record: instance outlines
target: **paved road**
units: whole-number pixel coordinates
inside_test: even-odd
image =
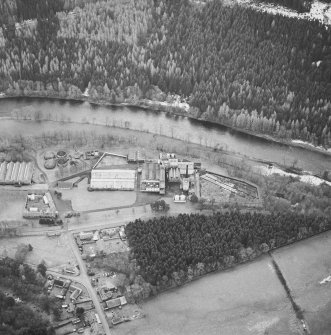
[[[164,213],[158,213],[152,212],[151,207],[148,205],[144,206],[139,206],[123,208],[118,210],[111,210],[89,213],[83,213],[77,221],[70,221],[68,231],[79,231],[87,229],[91,230],[106,227],[114,227],[122,225],[134,220],[138,219],[142,219],[142,220],[160,216],[165,215]],[[190,206],[186,206],[186,204],[176,204],[171,201],[170,204],[170,210],[166,215],[170,216],[173,215],[177,215],[185,213],[189,214],[192,213],[200,213],[200,210],[195,210]],[[205,214],[211,211],[203,211]]]
[[[93,288],[91,284],[90,279],[87,274],[86,268],[84,263],[81,257],[80,253],[78,249],[72,233],[69,233],[69,239],[71,248],[76,258],[78,264],[80,268],[80,275],[74,279],[75,281],[78,278],[87,289],[90,296],[95,306],[95,308],[99,316],[105,332],[105,334],[110,335],[111,335],[110,329],[103,310],[100,303],[96,292]]]
[[[91,284],[90,279],[87,274],[86,268],[76,244],[72,233],[68,233],[69,237],[70,246],[80,268],[80,274],[77,276],[72,276],[63,274],[59,274],[58,272],[52,270],[48,270],[48,272],[55,273],[64,278],[76,281],[83,285],[87,290],[89,295],[92,300],[96,310],[98,314],[104,330],[105,335],[111,335],[110,329],[102,307],[100,303],[96,292],[93,288]]]

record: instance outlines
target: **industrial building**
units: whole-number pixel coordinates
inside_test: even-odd
[[[178,163],[178,167],[180,171],[180,175],[185,175],[190,176],[194,174],[194,162],[186,161],[179,161]]]
[[[171,183],[177,183],[181,181],[180,169],[177,167],[173,167],[168,169],[168,182]]]
[[[131,149],[128,154],[127,161],[133,163],[141,163],[145,162],[145,154],[139,150],[135,150]]]
[[[8,163],[3,161],[0,165],[0,184],[9,184],[15,185],[13,184],[27,185],[31,184],[32,177],[33,173],[33,162],[10,162]]]
[[[107,165],[112,163],[108,159],[115,156],[117,160],[120,160],[127,157],[123,156],[109,153],[104,153],[100,158],[93,168],[91,172],[91,177],[89,189],[92,190],[135,190],[136,171],[132,169],[129,165]]]
[[[136,170],[127,169],[123,169],[108,167],[110,168],[105,167],[99,168],[92,169],[91,174],[90,189],[95,190],[134,190],[135,186],[136,174]]]
[[[146,163],[143,165],[140,183],[140,191],[145,192],[152,192],[156,193],[165,194],[165,168],[157,163]]]

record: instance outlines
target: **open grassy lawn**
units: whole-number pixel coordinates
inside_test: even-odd
[[[87,178],[77,185],[79,186],[69,190],[60,190],[62,193],[62,198],[65,200],[71,200],[73,209],[77,211],[98,210],[96,209],[110,208],[124,206],[129,206],[135,203],[136,199],[136,191],[97,191],[89,192],[87,189]]]
[[[0,220],[22,220],[23,211],[27,193],[29,192],[19,190],[13,187],[11,191],[7,187],[3,189],[0,185]]]

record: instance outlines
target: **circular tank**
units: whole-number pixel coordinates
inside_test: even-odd
[[[57,153],[57,157],[60,159],[66,158],[67,156],[67,152],[66,152],[63,150],[59,150]]]

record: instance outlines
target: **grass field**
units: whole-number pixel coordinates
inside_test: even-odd
[[[298,243],[292,246],[286,247],[279,250],[274,253],[274,257],[278,264],[292,292],[293,297],[297,304],[303,309],[311,334],[322,335],[329,335],[331,332],[331,321],[330,317],[331,309],[331,297],[330,295],[331,283],[319,284],[323,279],[331,274],[331,232],[328,232]]]
[[[21,191],[14,188],[11,190],[0,187],[0,220],[22,220],[23,211],[26,199],[27,191]]]
[[[33,265],[37,265],[43,260],[45,261],[47,267],[56,267],[69,262],[74,262],[75,260],[74,256],[71,251],[68,240],[66,236],[61,235],[60,237],[56,238],[49,238],[45,236],[39,236],[19,237],[15,238],[1,239],[0,246],[0,255],[4,254],[5,249],[9,257],[14,257],[17,249],[17,246],[22,243],[27,244],[32,244],[33,250],[27,254],[26,262]]]
[[[77,185],[79,186],[69,190],[61,190],[62,194],[62,198],[65,200],[71,200],[73,209],[77,211],[95,210],[105,208],[110,208],[122,206],[129,206],[135,203],[136,199],[136,191],[99,191],[89,192],[87,189],[87,178]]]
[[[271,265],[270,260],[267,256],[251,263],[239,266],[233,270],[209,275],[185,286],[165,293],[144,303],[142,307],[146,317],[142,319],[116,326],[112,332],[116,335],[141,335],[175,335],[179,334],[210,335],[262,335],[266,334],[273,335],[283,335],[300,334],[297,321],[284,291]]]

